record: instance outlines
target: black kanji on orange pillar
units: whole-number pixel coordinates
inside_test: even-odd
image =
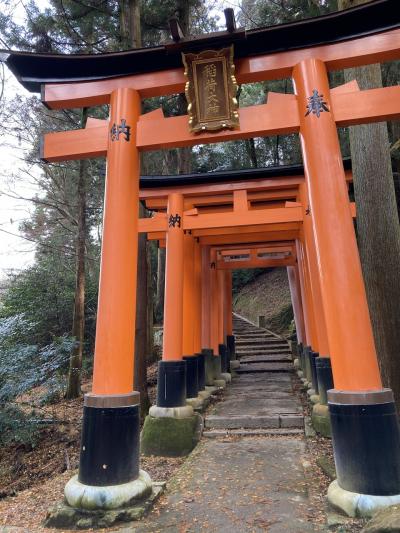
[[[112,142],[113,141],[118,141],[120,136],[121,135],[125,135],[125,140],[128,141],[130,140],[130,133],[131,127],[126,124],[126,119],[121,119],[121,121],[120,125],[113,124],[110,130],[110,134]]]
[[[311,113],[315,114],[319,119],[320,113],[325,111],[329,113],[329,110],[327,102],[323,100],[323,94],[319,95],[317,89],[314,89],[312,96],[308,97],[307,110],[305,116],[307,116]]]
[[[169,227],[176,227],[176,225],[179,229],[181,226],[181,218],[179,214],[174,215],[170,214],[168,223]]]

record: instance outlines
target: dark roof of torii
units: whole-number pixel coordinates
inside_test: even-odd
[[[41,84],[97,80],[182,67],[181,52],[195,51],[235,44],[235,58],[239,58],[340,42],[400,27],[400,17],[399,0],[375,0],[366,4],[343,11],[322,16],[274,26],[245,31],[240,29],[231,33],[227,31],[213,33],[159,46],[118,52],[91,55],[41,54],[4,50],[0,50],[0,56],[24,87],[33,92],[40,92]]]
[[[161,175],[141,176],[140,181],[140,188],[145,189],[181,186],[208,184],[215,184],[227,182],[252,180],[257,179],[270,179],[291,176],[300,176],[304,175],[304,167],[300,164],[284,165],[248,169],[216,171],[205,173],[197,173],[177,175]],[[344,158],[343,163],[345,170],[351,169],[351,158]]]

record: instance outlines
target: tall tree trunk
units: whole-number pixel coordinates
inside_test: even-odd
[[[191,162],[192,150],[191,146],[177,149],[177,174],[187,174],[191,172],[192,167]],[[178,106],[180,114],[187,114],[187,101],[184,93],[180,93],[178,97]]]
[[[76,340],[76,344],[70,357],[68,378],[66,394],[66,398],[71,399],[79,397],[81,392],[81,374],[83,354],[85,317],[85,255],[87,224],[86,223],[86,176],[88,163],[87,160],[80,160],[77,187],[78,213],[78,222],[76,244],[76,278],[74,310],[73,314],[72,335]],[[81,119],[81,128],[85,128],[87,120],[88,112],[88,108],[83,108]]]
[[[258,164],[257,155],[255,147],[255,143],[254,138],[251,138],[244,141],[245,142],[246,150],[248,154],[251,164],[253,168],[258,168]]]
[[[357,236],[369,307],[379,362],[384,385],[392,388],[398,408],[400,407],[400,315],[399,311],[400,293],[400,229],[391,164],[387,126],[385,123],[355,126],[350,128],[350,142],[354,183],[355,199],[357,207]],[[357,80],[361,90],[382,86],[382,81],[380,64],[345,70],[345,81]],[[367,0],[339,0],[339,8],[343,9],[365,3]]]
[[[140,0],[128,0],[129,4],[129,24],[130,40],[130,44],[132,48],[139,48],[142,46],[141,31],[140,5]]]
[[[190,14],[191,2],[188,0],[177,0],[177,5],[176,14],[183,32],[186,37],[189,33],[190,21]],[[178,148],[178,169],[177,167],[178,174],[185,174],[190,173],[192,167],[191,163],[192,147]],[[179,114],[187,114],[187,101],[184,93],[180,93],[178,99]]]

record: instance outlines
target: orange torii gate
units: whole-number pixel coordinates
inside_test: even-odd
[[[232,29],[193,40],[185,39],[161,47],[92,56],[61,56],[4,51],[3,58],[24,86],[33,91],[41,90],[43,102],[51,109],[88,107],[110,104],[109,120],[89,119],[85,129],[46,134],[41,155],[48,162],[107,156],[107,167],[98,312],[92,393],[86,395],[79,474],[66,485],[65,495],[71,506],[93,508],[115,508],[151,491],[151,479],[139,469],[138,394],[133,391],[137,250],[138,231],[151,232],[153,238],[165,237],[167,249],[163,359],[160,364],[157,401],[145,423],[143,445],[162,437],[162,429],[168,427],[163,453],[182,453],[191,448],[197,420],[186,401],[186,371],[197,367],[184,359],[183,342],[187,342],[189,359],[201,349],[212,362],[214,383],[222,383],[220,345],[229,330],[221,316],[221,296],[230,282],[222,283],[223,269],[217,269],[219,245],[258,243],[265,247],[276,241],[295,241],[298,269],[290,273],[291,287],[296,292],[298,321],[302,310],[303,340],[307,347],[332,361],[334,387],[328,394],[338,481],[330,485],[330,500],[350,512],[364,513],[377,506],[400,501],[400,439],[392,392],[382,386],[374,344],[337,131],[337,127],[400,118],[400,86],[360,91],[355,82],[330,89],[328,71],[400,58],[400,23],[395,0],[376,0],[366,5],[323,17],[248,32]],[[138,220],[140,152],[263,136],[299,133],[304,164],[304,178],[285,176],[277,187],[282,205],[254,207],[251,196],[271,188],[264,184],[259,191],[249,183],[235,189],[234,183],[221,183],[225,195],[232,196],[233,209],[203,211],[185,195],[185,187],[170,187],[159,214],[151,219]],[[267,103],[238,109],[232,130],[222,123],[220,131],[208,131],[205,126],[198,135],[188,130],[188,116],[164,117],[161,109],[141,115],[141,99],[184,91],[186,81],[180,53],[214,49],[234,44],[236,77],[240,84],[287,77],[293,78],[295,94],[269,94]],[[190,298],[196,300],[196,313],[207,326],[185,339],[185,306]],[[194,280],[201,280],[202,295],[184,278],[193,245]],[[215,195],[215,189],[198,192],[202,198]]]

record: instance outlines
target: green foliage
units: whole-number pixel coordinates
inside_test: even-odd
[[[40,432],[40,420],[36,415],[35,411],[31,411],[27,414],[14,404],[10,404],[3,406],[0,410],[0,446],[6,446],[12,443],[21,444],[30,448],[34,447],[39,438]]]
[[[37,337],[36,325],[22,313],[0,318],[0,444],[6,444],[13,442],[28,444],[33,446],[37,438],[41,421],[37,412],[33,410],[23,409],[23,403],[17,401],[23,394],[38,386],[43,385],[44,394],[41,399],[42,403],[48,403],[59,397],[65,386],[65,374],[71,352],[75,344],[75,340],[65,335],[61,337],[55,337],[52,342],[43,346],[33,343]]]
[[[52,342],[43,346],[32,343],[36,335],[35,324],[29,321],[23,314],[19,314],[0,319],[0,403],[10,402],[26,392],[37,386],[46,384],[50,389],[58,382],[63,379],[68,363],[70,354],[75,344],[75,340],[65,335],[54,338]]]
[[[293,321],[293,312],[292,305],[290,304],[280,310],[277,314],[270,319],[267,324],[267,327],[277,333],[281,333],[286,334],[290,329],[291,322]]]
[[[260,275],[266,271],[266,269],[261,268],[255,269],[239,269],[233,271],[232,281],[233,295],[237,294],[241,289],[243,287],[255,279]]]

